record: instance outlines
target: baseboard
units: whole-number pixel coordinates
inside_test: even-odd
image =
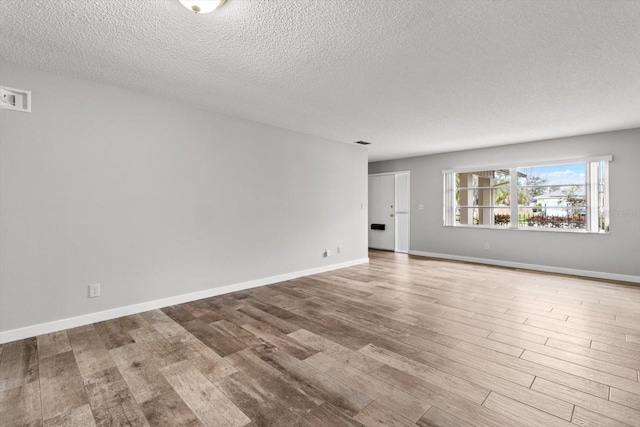
[[[258,287],[277,283],[297,278],[345,268],[370,262],[368,257],[356,260],[289,273],[210,289],[141,303],[64,319],[54,321],[6,331],[0,333],[0,344],[85,325],[139,313],[169,306]]]
[[[462,256],[438,253],[415,251],[411,250],[408,254],[419,256],[476,263],[506,267],[539,271],[553,273],[564,274],[601,279],[610,280],[622,281],[634,283],[640,283],[640,276],[618,274],[612,273],[592,271],[559,267],[506,261],[491,259]]]

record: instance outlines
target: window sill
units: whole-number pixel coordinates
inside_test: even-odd
[[[609,231],[592,232],[580,229],[551,228],[541,227],[514,228],[506,226],[491,226],[469,225],[459,225],[451,226],[443,225],[443,227],[448,228],[480,229],[487,230],[499,230],[518,231],[533,232],[556,233],[569,233],[576,234],[599,235],[608,235]]]

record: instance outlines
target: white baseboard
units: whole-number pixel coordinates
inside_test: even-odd
[[[564,274],[609,280],[624,281],[634,283],[640,283],[640,276],[618,274],[612,273],[592,271],[559,267],[506,261],[491,259],[462,256],[418,251],[410,251],[409,254],[419,256],[452,260],[507,267],[532,270],[546,272]]]
[[[277,283],[297,278],[326,272],[370,262],[368,257],[356,260],[289,273],[205,290],[141,303],[54,321],[6,331],[0,333],[0,344],[85,325],[139,313],[169,306],[258,287]]]

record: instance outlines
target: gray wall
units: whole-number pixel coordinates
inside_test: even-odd
[[[2,331],[261,278],[360,259],[367,257],[366,210],[360,210],[367,197],[367,152],[363,147],[339,143],[222,115],[117,88],[46,73],[0,61],[1,85],[33,90],[33,112],[29,114],[0,109],[0,233],[0,327]],[[102,284],[102,297],[87,299],[87,285],[98,282]],[[333,250],[331,258],[321,257],[325,246]]]
[[[376,173],[405,170],[411,170],[411,250],[459,256],[479,258],[636,276],[640,275],[639,249],[640,226],[640,128],[624,131],[612,132],[483,149],[457,152],[373,163],[369,164],[369,173]],[[443,170],[454,168],[497,165],[513,162],[568,159],[611,154],[614,158],[610,165],[610,200],[612,212],[610,234],[605,235],[443,227]],[[425,204],[425,210],[417,210],[417,204]],[[491,250],[485,251],[485,243],[490,243]]]

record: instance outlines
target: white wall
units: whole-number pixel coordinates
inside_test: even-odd
[[[553,267],[556,271],[562,268],[604,273],[640,277],[639,246],[640,226],[640,129],[627,130],[483,149],[464,151],[373,163],[369,165],[369,174],[402,170],[411,170],[411,251],[440,254],[458,257],[467,257]],[[612,212],[610,234],[605,235],[463,228],[443,227],[443,170],[455,168],[498,165],[513,162],[568,159],[609,154],[614,158],[610,165],[610,200]],[[425,210],[416,209],[419,204],[425,204]],[[491,250],[485,250],[485,243],[490,243]]]
[[[360,209],[367,197],[367,152],[363,147],[335,142],[193,108],[127,90],[46,73],[0,61],[0,84],[34,91],[32,114],[0,110],[0,156],[0,332],[252,280],[367,258],[366,211]],[[89,283],[102,283],[102,297],[93,299],[86,297]],[[321,257],[325,246],[333,250],[330,258]]]

